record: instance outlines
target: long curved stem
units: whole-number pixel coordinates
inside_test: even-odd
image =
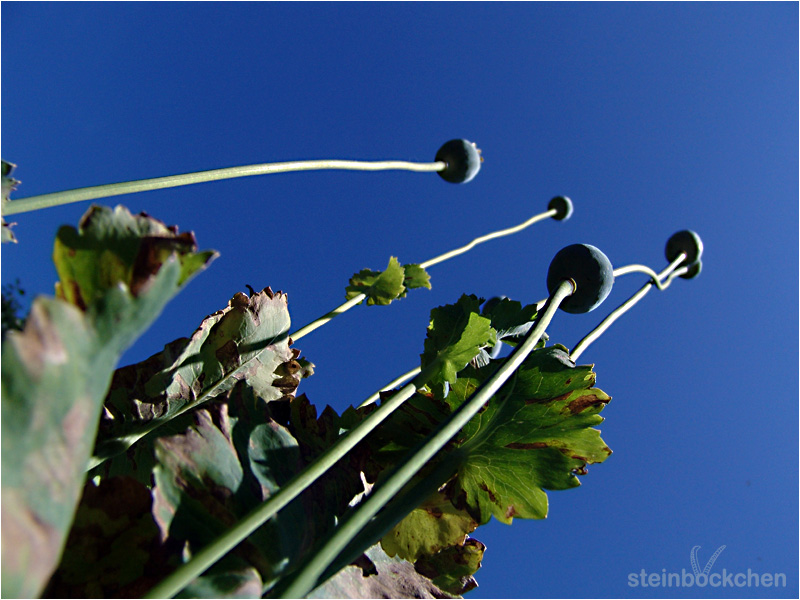
[[[510,235],[518,232],[537,222],[556,215],[559,212],[555,209],[551,209],[532,217],[520,224],[506,229],[496,231],[476,238],[466,245],[462,247],[452,250],[422,263],[419,265],[424,269],[447,260],[455,256],[465,253],[473,248],[477,245],[493,239]]]
[[[641,265],[631,265],[632,268],[624,267],[613,272],[617,276],[619,270],[622,274],[635,271],[644,272],[654,278],[645,285],[611,313],[576,345],[570,355],[572,362],[576,361],[589,345],[602,335],[615,321],[632,307],[648,293],[654,285],[661,290],[666,289],[674,278],[686,272],[687,267],[679,267],[686,257],[685,253],[681,253],[664,270],[657,274],[647,267],[641,268]]]
[[[572,280],[562,282],[550,297],[544,312],[531,329],[522,344],[518,346],[503,365],[463,404],[429,437],[425,444],[397,465],[390,476],[377,486],[349,517],[342,522],[328,541],[303,567],[283,591],[282,598],[302,598],[318,585],[320,576],[367,523],[372,519],[451,438],[457,434],[520,366],[537,344],[561,302],[576,290]]]
[[[556,209],[551,209],[538,214],[515,226],[489,233],[474,239],[466,245],[450,251],[419,264],[419,266],[425,269],[467,252],[476,246],[487,241],[516,233],[540,221],[557,215]],[[297,340],[325,324],[335,317],[345,312],[365,299],[366,294],[359,294],[331,311],[325,315],[309,323],[289,336],[294,340]]]
[[[347,301],[321,317],[311,322],[289,335],[294,342],[322,326],[337,316],[345,312],[354,306],[362,302],[367,296],[361,293]]]
[[[2,215],[11,215],[71,203],[108,197],[233,178],[268,174],[314,170],[355,170],[368,171],[391,170],[406,170],[420,172],[438,172],[446,168],[446,163],[439,161],[428,163],[419,163],[400,161],[311,160],[241,166],[109,184],[80,188],[18,199],[3,203]]]

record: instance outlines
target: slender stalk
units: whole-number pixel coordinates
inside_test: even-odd
[[[405,170],[421,172],[438,172],[446,168],[446,162],[418,163],[402,161],[376,161],[372,162],[347,160],[309,160],[241,166],[102,185],[74,189],[13,200],[3,204],[2,215],[9,215],[36,210],[70,203],[193,184],[241,177],[299,171],[340,169],[345,170],[377,171],[382,170]]]
[[[659,278],[660,276],[654,270],[644,265],[632,264],[620,268],[614,269],[613,273],[615,277],[617,277],[634,272],[648,274],[651,278],[651,283],[661,290],[665,289],[666,285],[661,282]]]
[[[396,393],[354,428],[340,438],[303,470],[293,477],[270,498],[250,512],[225,533],[205,547],[147,593],[144,598],[171,598],[228,552],[245,539],[324,474],[350,450],[373,430],[406,400],[425,384],[435,370],[433,366],[422,372],[410,383]]]
[[[409,488],[405,488],[398,494],[368,523],[327,568],[320,577],[315,586],[320,585],[354,560],[378,540],[382,539],[394,526],[425,501],[456,473],[459,465],[455,455],[451,454],[443,459],[432,472]]]
[[[456,435],[519,367],[537,344],[561,302],[575,291],[574,281],[563,281],[551,296],[542,315],[531,329],[522,344],[518,346],[503,365],[464,403],[456,410],[418,450],[410,455],[395,468],[390,476],[374,489],[367,498],[339,526],[328,541],[303,567],[283,591],[282,598],[302,598],[318,585],[320,577],[327,568],[369,522],[451,438]]]
[[[322,326],[337,316],[345,312],[354,306],[360,303],[368,297],[365,294],[361,293],[342,304],[328,313],[304,326],[288,336],[294,341],[300,339],[309,333]]]
[[[510,228],[496,231],[474,239],[468,244],[462,247],[452,250],[420,264],[423,269],[445,261],[455,256],[465,253],[473,248],[477,245],[493,239],[510,235],[518,232],[537,222],[556,215],[558,211],[554,208],[534,216],[520,224]]]
[[[360,404],[359,403],[358,408],[361,408],[377,401],[380,397],[380,392],[383,390],[390,390],[412,378],[421,371],[421,367],[416,367],[398,377],[387,384],[381,387],[379,391],[377,391],[371,395]]]
[[[450,251],[424,262],[419,265],[425,269],[467,252],[476,246],[487,241],[516,233],[535,223],[558,214],[556,209],[551,209],[542,213],[535,215],[522,223],[506,229],[496,231],[476,238],[466,245]],[[294,340],[297,340],[325,324],[335,317],[345,312],[365,299],[367,295],[359,294],[323,316],[309,323],[289,336]]]
[[[590,344],[603,334],[615,321],[632,307],[648,293],[654,285],[661,290],[665,290],[674,278],[686,272],[686,267],[678,268],[687,256],[681,252],[664,270],[657,274],[651,269],[637,265],[632,265],[615,270],[613,275],[623,274],[631,272],[643,272],[651,275],[652,280],[645,285],[611,313],[594,329],[577,344],[569,356],[574,363]],[[667,279],[663,284],[661,279]]]

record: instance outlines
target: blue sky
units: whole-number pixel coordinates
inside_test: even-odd
[[[546,296],[545,275],[552,255],[577,241],[601,247],[615,266],[638,262],[663,269],[665,241],[675,230],[694,229],[705,241],[704,268],[700,277],[651,293],[584,353],[580,362],[595,363],[597,386],[612,395],[601,430],[614,454],[582,479],[582,488],[551,493],[548,520],[486,525],[474,535],[489,546],[472,597],[794,597],[798,596],[798,5],[794,3],[448,3],[438,4],[2,3],[2,156],[18,165],[16,198],[77,187],[244,164],[312,158],[432,160],[440,145],[453,137],[477,142],[486,158],[478,177],[466,185],[449,185],[434,174],[313,172],[240,179],[110,199],[196,233],[200,248],[216,248],[222,255],[176,299],[123,360],[141,360],[184,335],[246,285],[286,290],[295,329],[340,304],[348,278],[362,268],[383,269],[390,256],[417,263],[542,211],[553,195],[570,195],[576,210],[569,222],[547,221],[430,269],[433,290],[416,290],[390,307],[358,307],[297,343],[318,370],[302,387],[314,404],[343,409],[418,363],[430,309],[469,293],[531,302]],[[15,216],[20,244],[2,247],[2,282],[19,279],[29,294],[52,293],[55,273],[50,256],[57,225],[78,222],[88,203]],[[689,552],[698,545],[701,565],[723,544],[714,571],[787,573],[787,588],[644,588],[629,586],[629,574],[690,571]],[[570,347],[644,282],[644,275],[620,277],[606,303],[589,315],[558,314],[549,329],[551,340]]]

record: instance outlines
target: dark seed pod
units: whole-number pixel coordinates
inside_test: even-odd
[[[614,280],[613,268],[608,258],[596,247],[586,244],[574,244],[564,248],[557,253],[553,259],[548,270],[547,279],[547,285],[550,295],[554,292],[562,281],[572,279],[576,285],[576,291],[561,303],[560,308],[569,313],[585,313],[594,310],[608,295],[612,287]]]
[[[480,169],[481,159],[480,152],[475,144],[463,139],[456,139],[446,142],[438,151],[434,160],[445,162],[447,166],[444,170],[438,172],[441,177],[450,183],[466,183],[473,179]]]
[[[562,196],[556,196],[549,201],[548,209],[555,209],[558,211],[552,218],[556,220],[566,220],[570,218],[573,212],[573,204],[569,197]]]
[[[679,276],[682,278],[687,279],[692,279],[698,276],[702,270],[702,260],[699,260],[692,264],[688,267],[688,271],[684,274]]]
[[[666,244],[665,253],[667,260],[671,263],[682,253],[686,253],[686,258],[683,264],[690,266],[701,259],[703,251],[703,244],[701,239],[698,234],[690,230],[682,230],[672,235]]]

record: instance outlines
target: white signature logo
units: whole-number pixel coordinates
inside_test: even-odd
[[[700,570],[697,556],[697,552],[700,548],[700,546],[694,546],[690,552],[690,561],[695,576],[702,574],[708,575],[715,562],[719,556],[726,547],[726,545],[721,545],[714,553],[708,561],[702,571]]]

